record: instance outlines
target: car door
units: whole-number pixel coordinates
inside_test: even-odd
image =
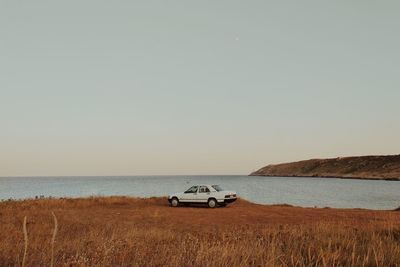
[[[206,186],[200,186],[198,192],[197,196],[195,196],[197,201],[195,202],[203,203],[207,203],[208,199],[210,195],[210,191],[208,187]]]
[[[198,186],[192,186],[192,187],[185,191],[180,201],[183,202],[197,202],[197,196]]]

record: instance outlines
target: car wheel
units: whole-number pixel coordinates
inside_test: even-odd
[[[179,200],[177,198],[173,198],[171,201],[171,206],[174,207],[178,207],[179,205]]]
[[[211,208],[215,208],[217,205],[217,203],[215,199],[209,199],[208,202],[208,207]]]

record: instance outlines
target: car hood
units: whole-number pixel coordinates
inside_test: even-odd
[[[175,196],[179,196],[184,194],[184,192],[179,192],[170,194],[169,195],[168,197]]]

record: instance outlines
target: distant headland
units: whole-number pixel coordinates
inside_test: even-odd
[[[400,154],[398,155],[376,156],[342,157],[326,159],[313,159],[295,162],[269,165],[258,170],[250,174],[250,176],[272,176],[295,177],[320,177],[333,178],[356,179],[387,180],[391,180],[400,181]]]

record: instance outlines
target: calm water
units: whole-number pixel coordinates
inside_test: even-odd
[[[260,177],[236,176],[129,176],[127,177],[5,177],[0,177],[0,199],[6,199],[11,198],[15,199],[32,198],[39,195],[58,197],[98,196],[123,195],[143,197],[158,196],[164,196],[174,192],[183,191],[193,184],[201,183],[208,184],[220,184],[223,188],[235,190],[241,197],[257,203],[268,204],[286,203],[299,206],[310,207],[316,206],[321,207],[354,208],[383,209],[393,209],[400,206],[400,182],[394,181],[380,181],[310,178]]]

